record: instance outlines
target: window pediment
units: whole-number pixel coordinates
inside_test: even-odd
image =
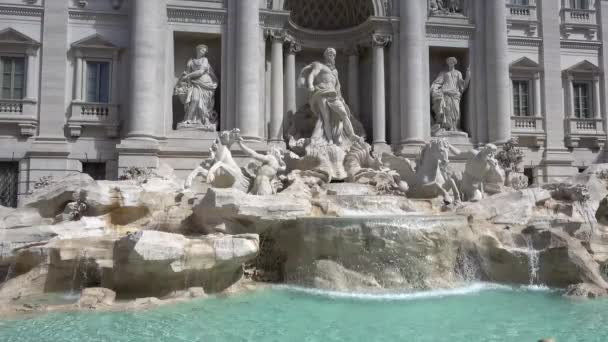
[[[17,44],[29,46],[40,46],[39,42],[38,42],[26,35],[12,28],[8,28],[0,31],[0,44]]]
[[[584,60],[568,68],[568,69],[564,70],[564,74],[568,76],[581,75],[585,75],[592,76],[601,74],[602,72],[600,68],[587,60]]]
[[[541,67],[538,63],[532,60],[527,57],[523,57],[519,59],[510,64],[510,69],[513,70],[520,70],[539,71]]]
[[[117,46],[97,33],[72,43],[71,48],[76,52],[77,56],[84,56],[102,58],[111,58],[112,56],[120,51],[120,47]]]

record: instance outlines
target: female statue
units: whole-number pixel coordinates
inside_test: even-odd
[[[432,131],[460,131],[461,121],[461,115],[460,104],[462,95],[468,87],[471,77],[470,69],[467,70],[466,78],[463,79],[462,74],[454,68],[457,63],[457,59],[453,57],[449,57],[446,61],[449,69],[440,73],[433,83],[430,90],[433,103],[433,110],[435,114],[436,126]]]
[[[195,128],[212,131],[216,131],[217,118],[217,114],[214,109],[214,95],[218,85],[218,81],[210,64],[206,57],[208,50],[207,45],[198,45],[196,48],[196,57],[189,60],[186,67],[175,89],[175,93],[184,105],[185,113],[184,120],[178,124],[178,129],[183,128]]]

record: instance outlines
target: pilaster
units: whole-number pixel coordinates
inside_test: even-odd
[[[555,100],[572,94],[569,84],[563,93],[562,90],[561,49],[560,16],[560,4],[556,1],[540,1],[539,6],[539,13],[541,29],[543,36],[543,43],[541,49],[541,62],[544,72],[544,76],[541,82],[543,86],[545,102],[546,128],[547,140],[542,162],[540,166],[541,182],[547,182],[557,180],[562,180],[576,172],[572,166],[572,157],[570,153],[565,147],[565,120],[567,115],[562,101]],[[572,101],[567,99],[568,107]]]

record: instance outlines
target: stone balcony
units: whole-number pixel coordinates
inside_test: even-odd
[[[37,105],[37,101],[30,99],[22,99],[18,100],[10,99],[0,99],[0,123],[5,124],[16,124],[19,129],[19,133],[24,136],[32,136],[36,134],[37,122],[37,115],[36,111]]]
[[[597,38],[598,24],[596,14],[596,10],[592,9],[582,9],[562,8],[560,16],[561,16],[562,34],[563,38],[568,39],[572,35],[578,33],[583,34],[586,39],[591,40]]]
[[[581,146],[581,141],[586,141],[590,143],[589,147],[596,148],[600,148],[606,143],[606,134],[604,128],[604,120],[600,118],[566,118],[566,146],[570,148],[575,148]]]
[[[81,137],[83,127],[99,127],[105,129],[107,136],[111,138],[117,137],[119,132],[119,105],[115,104],[101,103],[94,103],[74,101],[71,107],[71,116],[68,122],[68,129],[71,137]]]
[[[507,4],[508,10],[508,19],[513,20],[532,20],[537,21],[537,10],[536,6],[526,5],[519,5]]]
[[[544,127],[544,117],[532,116],[511,116],[511,128],[512,134],[520,139],[520,143],[525,146],[526,145],[533,147],[542,147],[546,139],[546,135]]]
[[[519,5],[507,4],[507,13],[508,27],[511,35],[518,35],[514,32],[518,31],[522,32],[526,36],[532,37],[537,35],[539,23],[538,25],[537,7],[534,5]]]

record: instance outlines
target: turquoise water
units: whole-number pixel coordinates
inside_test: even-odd
[[[454,342],[491,341],[534,342],[543,337],[555,337],[558,342],[608,342],[608,301],[589,301],[577,302],[561,298],[557,292],[524,290],[480,284],[457,290],[411,294],[376,296],[360,296],[285,288],[277,288],[231,297],[216,297],[144,312],[98,313],[72,313],[52,314],[32,319],[0,322],[0,341],[255,341],[387,341]]]

